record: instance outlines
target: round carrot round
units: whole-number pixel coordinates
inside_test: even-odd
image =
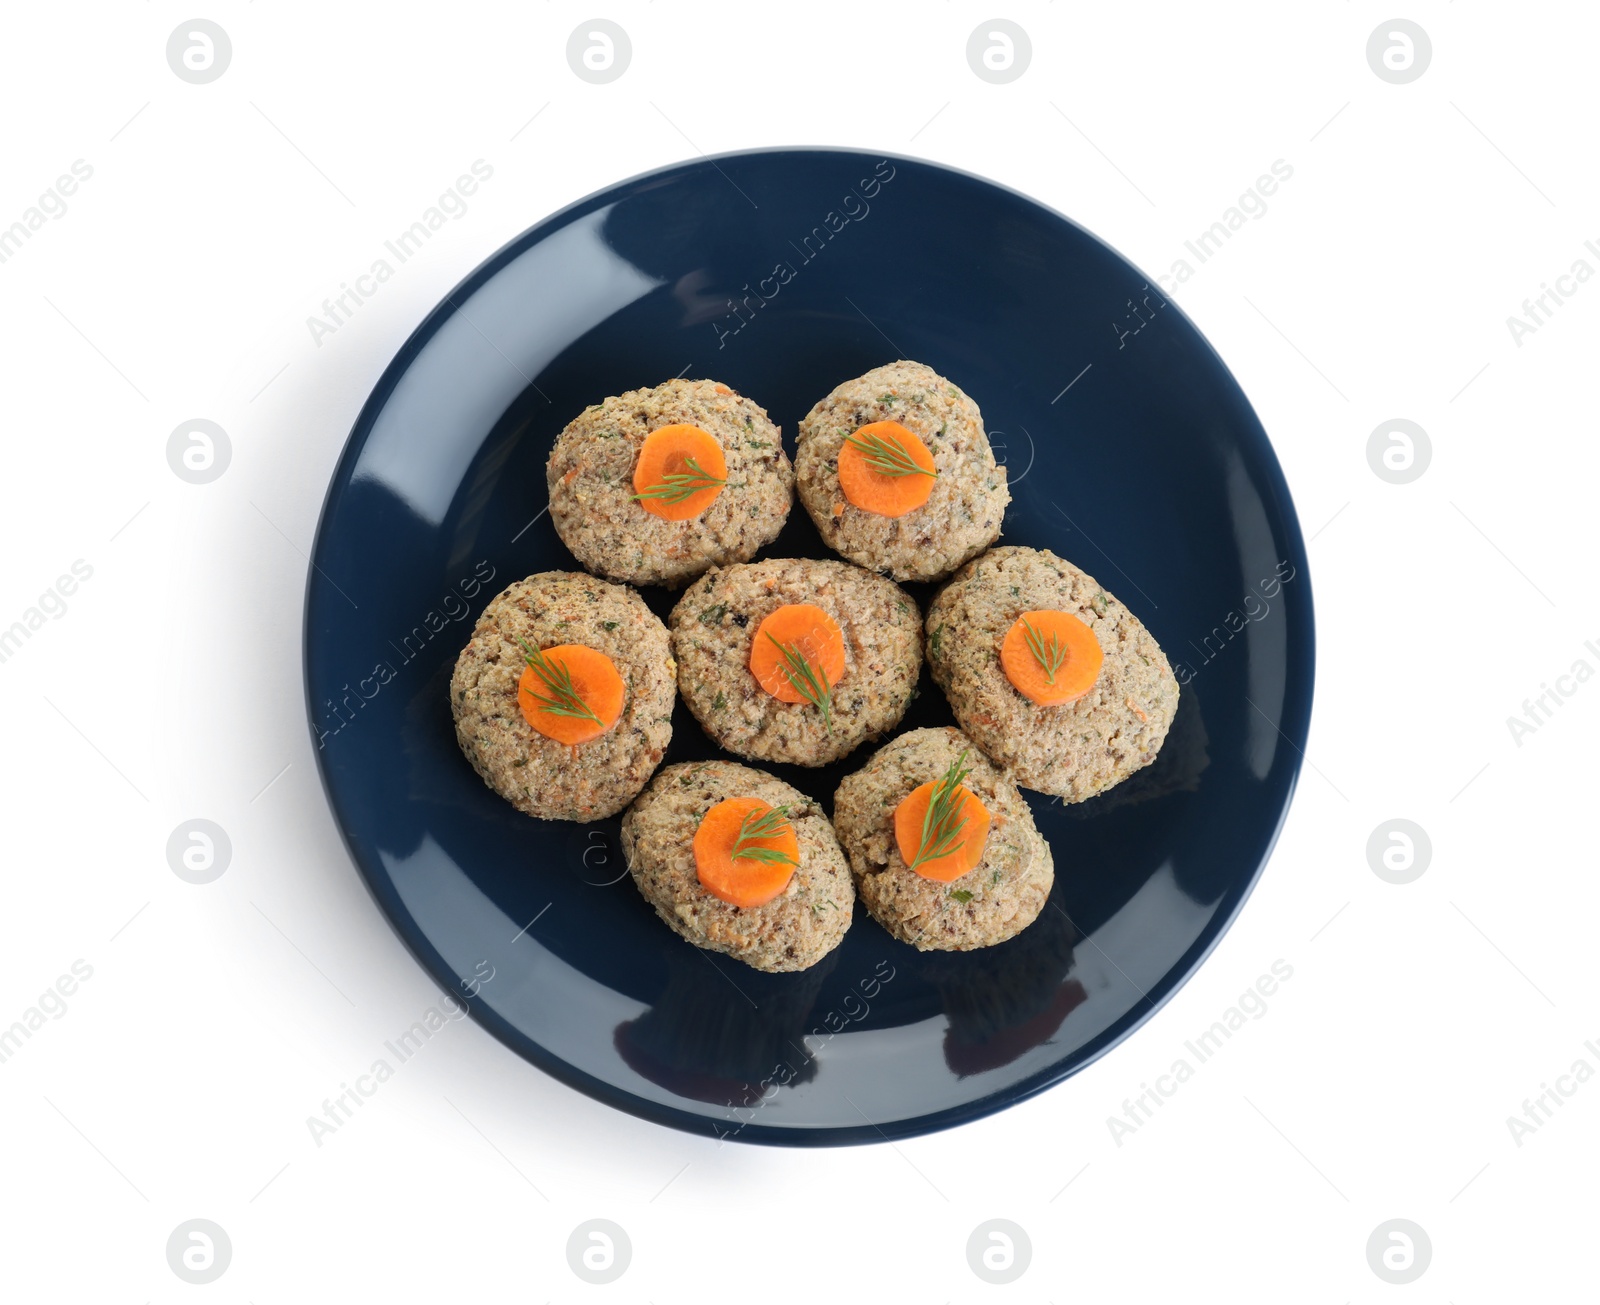
[[[841,489],[849,503],[868,512],[889,517],[900,517],[923,506],[930,496],[937,473],[932,453],[915,433],[896,421],[878,421],[863,426],[847,437],[837,456],[837,472]]]
[[[846,665],[843,632],[828,612],[813,604],[787,604],[776,609],[759,624],[751,644],[749,669],[763,690],[785,703],[817,702],[817,689],[825,693],[842,678]]]
[[[708,508],[727,482],[727,465],[722,446],[711,433],[690,424],[671,424],[650,432],[642,443],[634,473],[634,498],[645,511],[662,518],[675,521],[696,518]]]
[[[698,880],[716,898],[742,908],[759,907],[779,896],[786,889],[799,863],[799,843],[785,811],[753,798],[730,798],[715,804],[702,819],[692,840]]]
[[[943,821],[927,819],[938,781],[921,784],[897,805],[894,814],[896,844],[904,862],[919,875],[940,882],[951,882],[972,870],[981,861],[991,821],[987,807],[964,785],[955,786],[950,796]],[[950,848],[944,854],[923,856],[924,851],[933,852],[942,844]]]
[[[621,715],[626,689],[625,681],[610,657],[584,645],[559,645],[540,651],[524,643],[522,652],[526,663],[518,686],[518,702],[525,720],[541,734],[563,744],[576,745],[596,739],[614,727]]]
[[[1007,632],[1001,644],[1000,662],[1007,679],[1019,692],[1040,705],[1056,705],[1080,698],[1094,686],[1105,658],[1096,634],[1086,623],[1071,613],[1053,610],[1036,610],[1023,613]]]

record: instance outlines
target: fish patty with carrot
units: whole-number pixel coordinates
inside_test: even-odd
[[[920,614],[914,599],[888,579],[842,562],[807,559],[771,559],[713,570],[689,587],[669,616],[681,695],[713,742],[747,759],[819,766],[842,757],[864,742],[897,726],[913,695],[921,664]]]
[[[843,779],[834,797],[834,825],[867,910],[892,936],[921,950],[964,951],[995,945],[1018,934],[1039,916],[1053,885],[1053,857],[1017,787],[958,730],[946,727],[910,730],[876,751],[863,769]]]
[[[614,580],[679,587],[713,566],[745,561],[778,535],[792,504],[793,472],[781,441],[781,431],[758,404],[713,380],[673,380],[652,388],[630,391],[586,408],[556,438],[546,466],[550,517],[559,536],[583,567]]]
[[[1156,759],[1177,711],[1180,688],[1163,651],[1139,619],[1091,576],[1049,551],[1009,546],[990,550],[960,569],[931,602],[924,626],[931,675],[944,691],[961,728],[1020,785],[1077,803],[1111,788]]]
[[[676,669],[666,629],[634,590],[583,573],[545,572],[510,585],[489,602],[457,660],[449,688],[458,744],[487,785],[519,810],[537,818],[587,821],[614,815],[637,795],[660,763],[670,740]]]
[[[874,369],[835,388],[800,422],[796,463],[796,490],[827,544],[850,561],[904,581],[939,580],[996,540],[1010,499],[1006,467],[997,464],[977,404],[955,384],[923,364],[903,360]]]
[[[778,972],[808,969],[837,947],[849,926],[856,898],[850,872],[827,816],[815,801],[768,773],[729,761],[678,763],[664,767],[624,815],[621,826],[622,850],[635,885],[667,925],[692,944],[724,953],[760,970]]]

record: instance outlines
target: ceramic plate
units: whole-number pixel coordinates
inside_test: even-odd
[[[1306,739],[1313,682],[1313,609],[1301,533],[1276,457],[1242,390],[1191,322],[1120,255],[1057,213],[996,184],[924,162],[843,151],[771,150],[693,161],[621,183],[535,226],[488,259],[423,322],[389,367],[360,414],[327,493],[308,580],[305,653],[309,717],[329,801],[362,876],[417,960],[497,1037],[543,1071],[616,1107],[671,1126],[757,1143],[837,1144],[916,1135],[994,1112],[1055,1084],[1123,1039],[1195,972],[1261,873],[1290,800]],[[555,435],[589,403],[676,376],[717,379],[760,402],[782,428],[791,458],[798,420],[837,383],[898,358],[922,360],[976,399],[1013,489],[1002,542],[1050,548],[1096,577],[1151,629],[1184,685],[1177,720],[1156,762],[1107,794],[1075,806],[1027,794],[1057,864],[1054,893],[1038,921],[1009,943],[968,954],[921,953],[891,940],[860,908],[843,945],[809,972],[768,976],[680,941],[639,897],[620,857],[617,819],[583,825],[529,820],[488,791],[457,749],[446,694],[452,665],[490,596],[530,572],[579,568],[550,526],[543,469]],[[867,748],[828,768],[770,767],[829,809],[840,777],[866,762]],[[830,556],[798,503],[769,556]],[[680,702],[667,762],[719,756]],[[903,728],[954,723],[946,701],[925,676]],[[644,597],[664,618],[675,594],[650,588]]]

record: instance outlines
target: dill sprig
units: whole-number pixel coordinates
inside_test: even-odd
[[[605,723],[585,702],[574,686],[570,672],[564,663],[554,661],[519,637],[525,661],[543,683],[550,696],[543,697],[524,686],[523,690],[539,705],[540,709],[555,715],[589,720],[602,727]]]
[[[766,636],[778,650],[783,659],[782,668],[792,687],[808,702],[817,708],[830,734],[832,725],[832,711],[831,688],[820,667],[813,665],[795,646],[779,642],[769,631]]]
[[[725,478],[718,478],[705,471],[695,458],[688,458],[684,465],[690,470],[663,474],[662,480],[631,496],[633,500],[658,499],[669,505],[679,504],[701,490],[721,486],[726,483]]]
[[[845,443],[850,444],[861,450],[869,467],[883,475],[896,478],[919,473],[936,479],[938,470],[930,471],[918,464],[906,447],[896,439],[890,439],[874,433],[864,437],[858,432],[847,437]]]
[[[924,863],[950,855],[964,846],[965,840],[956,841],[967,823],[967,817],[961,814],[965,803],[961,800],[961,784],[972,768],[962,766],[969,751],[964,749],[934,786],[925,812],[919,848],[908,869],[915,870]]]
[[[764,864],[781,864],[798,865],[797,860],[779,849],[755,846],[756,841],[773,839],[788,831],[790,827],[787,818],[788,804],[770,809],[758,816],[754,810],[747,812],[742,821],[729,860],[749,860]]]
[[[1051,631],[1048,645],[1042,635],[1024,616],[1022,620],[1025,640],[1030,651],[1046,674],[1046,684],[1054,685],[1055,674],[1066,659],[1067,651],[1061,644],[1057,632]]]

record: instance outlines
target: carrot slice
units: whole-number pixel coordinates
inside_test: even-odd
[[[759,624],[752,641],[748,668],[763,690],[785,703],[811,702],[831,725],[831,689],[842,677],[846,667],[843,631],[824,609],[812,604],[787,604],[776,609]]]
[[[584,645],[558,645],[539,651],[521,640],[525,666],[518,685],[518,702],[524,718],[539,734],[570,746],[588,742],[608,732],[620,719],[627,686],[611,658]]]
[[[841,489],[850,503],[863,510],[889,517],[901,517],[927,503],[937,474],[932,454],[917,434],[893,420],[866,424],[847,437],[837,456],[837,471]]]
[[[991,817],[981,800],[960,781],[971,771],[964,767],[965,750],[940,779],[920,785],[897,805],[893,818],[897,847],[908,868],[929,879],[948,884],[970,871],[981,862]]]
[[[999,660],[1007,679],[1021,693],[1039,705],[1056,705],[1078,699],[1094,686],[1105,658],[1095,631],[1074,614],[1053,610],[1034,610],[1023,613],[1003,637]]]
[[[676,521],[697,517],[708,508],[726,483],[727,467],[723,449],[715,437],[701,428],[686,424],[671,424],[650,432],[642,443],[633,476],[634,498],[645,511],[664,519]]]
[[[786,889],[799,863],[799,845],[785,806],[775,808],[756,798],[729,798],[714,805],[701,820],[692,842],[698,880],[716,898],[742,908],[758,907],[776,898]]]

